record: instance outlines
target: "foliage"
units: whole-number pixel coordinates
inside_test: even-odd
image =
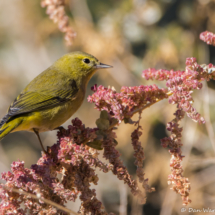
[[[103,86],[95,86],[91,89],[95,92],[87,98],[89,102],[95,103],[95,107],[100,113],[100,118],[96,120],[97,128],[86,128],[80,119],[75,118],[67,129],[61,129],[58,133],[58,142],[49,148],[47,154],[43,154],[36,164],[32,165],[29,169],[24,167],[24,161],[19,161],[13,162],[11,166],[11,172],[2,173],[2,178],[7,183],[1,184],[0,195],[1,199],[0,208],[0,214],[24,214],[28,213],[35,214],[67,214],[73,212],[59,206],[65,206],[67,201],[74,201],[79,197],[81,201],[80,214],[107,214],[101,202],[96,196],[96,190],[90,188],[92,184],[96,185],[99,179],[95,172],[96,168],[105,173],[110,171],[126,184],[130,189],[132,194],[138,197],[141,203],[145,203],[147,197],[140,187],[143,187],[147,193],[155,190],[148,185],[148,181],[143,170],[144,151],[139,139],[142,133],[140,123],[142,111],[160,101],[168,98],[169,103],[177,105],[173,120],[167,123],[167,130],[171,132],[171,136],[161,139],[161,145],[165,148],[169,147],[171,173],[168,178],[168,183],[172,185],[172,189],[181,195],[184,206],[191,202],[189,197],[190,189],[190,183],[188,178],[184,177],[181,162],[183,158],[181,148],[182,144],[181,140],[183,128],[178,123],[184,118],[185,114],[197,123],[205,123],[204,119],[193,106],[194,100],[192,97],[193,90],[199,90],[203,87],[201,81],[215,79],[214,71],[215,67],[211,64],[207,65],[199,65],[194,57],[186,59],[186,66],[185,71],[181,71],[148,69],[143,72],[143,78],[148,79],[166,81],[166,88],[159,88],[157,85],[149,86],[122,87],[118,94],[114,88],[106,88]],[[122,122],[136,126],[131,134],[131,142],[134,150],[135,164],[137,167],[136,172],[138,180],[133,178],[120,158],[120,153],[116,148],[117,128]],[[66,34],[69,42],[73,34],[64,13],[63,1],[42,1],[43,6],[49,6],[47,12],[53,20],[59,23],[61,22],[61,18],[65,19],[64,28],[59,27],[63,32],[67,32],[65,29],[70,29]],[[209,44],[214,45],[214,34],[207,32],[202,32],[200,38]],[[134,114],[139,114],[139,119],[136,121],[131,120]],[[108,161],[105,164],[99,157],[99,153]],[[54,8],[51,7],[55,4]]]

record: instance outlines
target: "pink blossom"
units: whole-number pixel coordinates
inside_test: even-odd
[[[166,85],[168,90],[171,94],[169,97],[169,104],[177,104],[177,108],[182,108],[186,112],[187,116],[196,121],[200,123],[204,123],[205,121],[193,106],[193,100],[192,96],[193,90],[199,90],[202,88],[202,84],[200,81],[206,80],[215,79],[215,75],[211,71],[215,70],[215,66],[211,64],[207,65],[198,65],[195,58],[186,58],[186,66],[185,71],[176,71],[170,70],[172,71],[165,70],[159,69],[161,70],[149,69],[143,71],[143,77],[147,79],[156,79],[161,81],[166,80]]]
[[[58,23],[58,27],[60,31],[65,33],[65,37],[64,38],[66,41],[67,45],[72,45],[73,41],[73,40],[76,36],[76,33],[69,24],[69,19],[65,12],[65,0],[41,0],[41,6],[43,7],[47,7],[46,13],[48,14],[50,19],[53,20],[54,23]]]
[[[156,85],[148,86],[143,86],[143,85],[132,87],[122,87],[120,93],[118,93],[114,90],[110,88],[106,88],[102,86],[97,87],[96,85],[92,88],[94,92],[94,94],[93,95],[88,97],[88,101],[91,102],[95,103],[96,108],[99,110],[105,110],[112,116],[120,121],[121,121],[126,118],[131,118],[129,117],[133,116],[134,112],[137,108],[140,109],[145,107],[148,103],[152,103],[159,99],[167,98],[166,91],[165,89],[159,89]]]
[[[215,34],[211,33],[213,32],[206,31],[204,33],[203,31],[200,35],[200,39],[207,43],[207,44],[212,45],[214,46],[215,44]]]

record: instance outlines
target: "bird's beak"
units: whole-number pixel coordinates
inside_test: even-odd
[[[97,67],[95,68],[99,69],[112,68],[113,66],[108,65],[101,63],[95,66]]]

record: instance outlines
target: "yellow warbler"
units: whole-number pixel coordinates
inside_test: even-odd
[[[85,96],[86,87],[90,79],[98,69],[110,68],[111,66],[101,63],[92,55],[82,52],[75,52],[64,55],[51,66],[31,81],[26,87],[18,96],[10,106],[6,114],[2,119],[0,123],[0,139],[4,138],[8,133],[18,131],[25,130],[35,132],[38,137],[42,148],[45,153],[45,150],[40,139],[39,132],[49,131],[57,128],[73,115],[81,105]]]

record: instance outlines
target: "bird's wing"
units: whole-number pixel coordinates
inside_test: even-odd
[[[68,101],[75,99],[78,92],[77,84],[73,84],[72,88],[62,89],[52,90],[54,89],[48,89],[41,91],[29,91],[19,95],[10,106],[7,113],[0,123],[0,125],[8,121],[12,117],[23,114],[41,110],[46,109],[57,106]]]

